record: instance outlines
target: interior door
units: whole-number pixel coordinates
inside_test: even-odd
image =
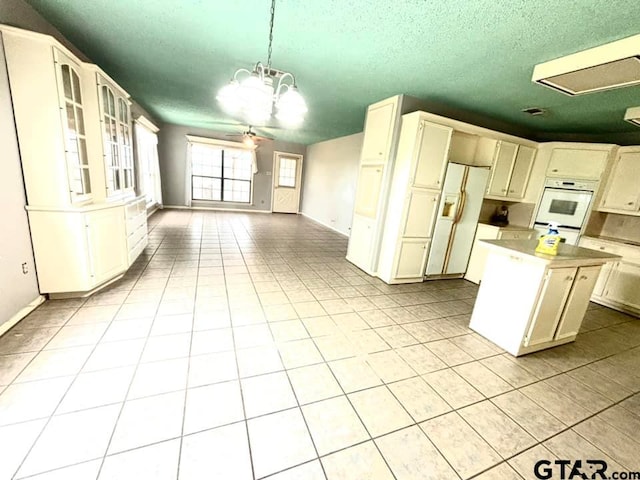
[[[577,268],[558,268],[548,270],[536,307],[528,332],[525,338],[525,346],[531,346],[547,342],[553,340],[555,335],[556,329],[576,274]]]
[[[302,155],[293,154],[278,152],[274,153],[273,207],[272,210],[275,213],[298,213],[299,209],[301,182],[302,161],[303,159]]]

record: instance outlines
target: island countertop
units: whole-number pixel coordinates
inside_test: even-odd
[[[615,255],[599,251],[562,243],[559,246],[558,255],[549,255],[535,252],[538,242],[537,240],[479,240],[480,243],[491,251],[519,258],[523,260],[543,263],[548,264],[549,268],[591,265],[601,265],[608,262],[617,260],[621,258],[619,255]]]

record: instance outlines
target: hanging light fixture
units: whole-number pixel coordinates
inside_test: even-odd
[[[241,68],[236,71],[231,81],[218,92],[217,98],[224,110],[233,115],[241,115],[249,124],[258,125],[266,123],[271,117],[275,106],[277,119],[284,125],[288,127],[295,127],[301,124],[307,111],[307,107],[303,97],[298,91],[294,75],[290,73],[272,68],[271,64],[275,7],[275,0],[271,2],[268,54],[266,67],[260,62],[256,63],[253,71]]]

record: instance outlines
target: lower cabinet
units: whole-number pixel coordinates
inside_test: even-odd
[[[640,311],[640,265],[626,262],[624,260],[617,263],[610,273],[605,286],[603,296],[614,302],[627,306]]]
[[[137,204],[133,210],[129,207],[139,200],[126,203],[102,204],[73,209],[41,209],[27,206],[30,224],[40,292],[57,298],[85,296],[118,277],[125,272],[145,247],[147,243],[146,209],[142,212]],[[132,219],[126,216],[134,210],[138,212]]]
[[[396,279],[421,279],[424,274],[430,239],[402,239],[400,247],[395,276]]]

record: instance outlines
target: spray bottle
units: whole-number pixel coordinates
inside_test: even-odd
[[[539,253],[550,255],[557,255],[558,251],[558,247],[561,241],[558,229],[558,224],[554,222],[550,222],[548,225],[548,231],[545,235],[541,236],[539,240],[538,245],[535,251]]]

